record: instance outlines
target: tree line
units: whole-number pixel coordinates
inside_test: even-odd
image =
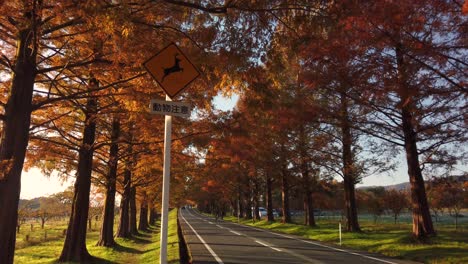
[[[413,235],[419,242],[436,235],[424,178],[447,176],[457,172],[457,167],[466,161],[466,128],[465,115],[467,104],[465,46],[463,40],[465,18],[462,13],[461,4],[447,1],[415,1],[404,3],[386,2],[344,1],[336,5],[330,4],[326,13],[317,16],[299,12],[283,21],[272,34],[271,41],[257,66],[241,72],[230,80],[242,88],[236,109],[217,120],[218,134],[193,145],[205,154],[199,163],[205,168],[204,177],[196,186],[198,200],[208,211],[211,206],[209,201],[229,204],[243,217],[258,216],[259,203],[267,208],[269,221],[273,220],[272,196],[276,191],[281,194],[280,206],[284,223],[291,222],[290,206],[292,197],[303,197],[306,225],[315,226],[314,208],[321,200],[314,200],[314,194],[320,192],[320,180],[337,178],[342,180],[344,196],[339,202],[343,204],[347,231],[361,232],[357,214],[358,207],[355,186],[362,178],[390,173],[397,166],[395,157],[402,155],[405,159],[411,189],[409,194],[413,223]]]
[[[362,177],[392,169],[392,155],[403,151],[406,155],[413,215],[413,234],[419,239],[434,235],[422,170],[444,174],[465,158],[466,125],[464,121],[466,109],[466,67],[463,37],[466,19],[462,14],[462,4],[456,1],[430,0],[404,3],[355,1],[202,1],[198,3],[186,1],[68,1],[29,0],[2,2],[0,24],[0,263],[12,263],[14,257],[21,174],[23,169],[38,167],[46,174],[53,172],[75,180],[69,222],[60,261],[87,261],[91,258],[86,248],[86,224],[88,219],[91,185],[99,186],[105,195],[100,246],[115,245],[113,228],[115,193],[121,193],[119,236],[130,236],[135,227],[136,196],[140,202],[144,215],[158,206],[162,160],[162,119],[150,116],[146,108],[150,99],[165,97],[141,66],[145,60],[171,42],[178,43],[204,75],[180,98],[195,105],[198,117],[187,120],[176,119],[172,145],[174,154],[171,204],[176,206],[187,198],[201,203],[213,197],[221,197],[226,201],[236,200],[240,211],[251,211],[250,200],[258,204],[261,190],[265,185],[266,206],[271,214],[273,189],[280,188],[284,223],[290,221],[289,199],[298,185],[304,197],[308,225],[314,225],[313,206],[319,178],[342,177],[348,231],[359,231],[355,185]],[[226,95],[237,93],[241,98],[236,110],[226,114],[212,112],[211,99],[219,93]]]
[[[23,1],[2,1],[0,24],[0,107],[0,263],[12,263],[14,256],[21,173],[24,168],[39,167],[46,174],[57,173],[63,177],[75,179],[68,226],[63,249],[59,261],[88,261],[92,258],[86,248],[86,225],[88,218],[91,185],[99,186],[105,194],[102,232],[99,244],[103,246],[113,246],[113,226],[115,193],[122,193],[120,223],[117,236],[130,236],[135,229],[136,196],[141,202],[141,216],[157,207],[153,202],[159,196],[162,159],[162,123],[160,118],[151,117],[146,109],[149,99],[164,98],[163,92],[155,87],[155,83],[143,69],[142,63],[169,43],[177,42],[204,74],[203,80],[193,84],[191,94],[182,97],[201,111],[210,110],[210,100],[222,89],[206,89],[206,85],[214,87],[230,70],[248,68],[258,48],[263,46],[274,23],[295,10],[307,10],[310,6],[299,3],[290,5],[285,1],[260,1],[248,5],[240,1],[227,1],[194,3],[181,1],[70,1],[27,0]],[[173,190],[181,189],[192,170],[195,157],[184,153],[186,143],[192,136],[209,133],[210,126],[205,123],[178,119],[175,123],[173,149],[178,153],[174,171]],[[176,204],[185,193],[181,191],[173,196]],[[251,25],[247,28],[238,26],[246,23]],[[256,38],[241,38],[250,34]]]

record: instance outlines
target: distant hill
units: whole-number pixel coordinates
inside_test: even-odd
[[[379,187],[383,187],[387,190],[391,190],[393,189],[398,191],[403,190],[409,189],[410,187],[410,183],[409,182],[405,182],[401,183],[392,185],[384,186],[365,186],[359,187],[356,189],[363,190]],[[466,175],[449,176],[449,178],[450,178],[457,181],[461,181],[463,182],[468,181],[468,174],[464,174]]]

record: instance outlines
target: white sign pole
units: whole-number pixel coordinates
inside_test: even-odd
[[[165,115],[165,123],[164,146],[164,154],[163,177],[162,204],[161,221],[160,251],[160,264],[167,264],[167,249],[168,227],[168,218],[169,196],[170,181],[171,147],[171,140],[172,120],[172,116],[168,115]],[[171,99],[166,94],[166,100],[171,102]]]

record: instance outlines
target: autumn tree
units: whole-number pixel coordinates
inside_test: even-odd
[[[423,240],[427,237],[435,234],[429,210],[423,176],[423,168],[438,168],[434,171],[443,171],[460,161],[464,151],[458,147],[455,142],[463,142],[467,139],[461,114],[466,106],[466,90],[463,86],[463,69],[466,65],[461,58],[462,54],[459,44],[463,38],[462,23],[466,23],[466,18],[461,17],[460,6],[453,2],[435,1],[415,1],[403,4],[389,3],[375,3],[356,6],[357,15],[349,17],[347,21],[363,21],[348,29],[356,29],[356,32],[365,32],[360,40],[369,46],[367,56],[371,73],[373,86],[366,97],[365,104],[376,112],[372,124],[359,126],[370,134],[390,143],[401,147],[405,151],[409,177],[411,185],[411,202],[413,210],[413,235],[418,239]]]
[[[19,235],[20,231],[21,225],[25,222],[26,218],[31,217],[33,216],[34,208],[35,206],[33,201],[31,200],[20,200],[19,206],[18,209],[18,217],[17,228],[16,226],[17,231],[16,231]]]
[[[119,225],[118,226],[116,237],[121,237],[128,238],[131,236],[130,229],[130,199],[131,191],[132,171],[135,161],[134,156],[132,149],[132,144],[127,144],[126,150],[128,154],[123,160],[124,165],[123,172],[123,179],[119,182],[121,191],[120,192],[121,196],[120,211]],[[130,143],[133,141],[131,132],[127,132],[127,139]]]
[[[108,163],[108,171],[106,179],[106,198],[104,206],[104,212],[100,236],[100,238],[96,244],[99,245],[109,247],[115,243],[113,238],[114,234],[113,230],[114,222],[114,211],[115,205],[116,185],[117,177],[118,155],[119,149],[118,142],[120,134],[120,124],[119,117],[114,116],[112,121],[111,134],[111,138]]]
[[[357,117],[365,115],[363,109],[352,99],[352,95],[357,94],[362,75],[362,69],[356,65],[350,67],[360,55],[352,47],[346,48],[349,42],[331,41],[332,38],[341,38],[341,29],[337,28],[324,38],[320,37],[315,39],[308,47],[308,53],[318,55],[306,61],[308,67],[305,80],[310,88],[319,91],[317,106],[321,110],[320,127],[326,138],[330,143],[328,148],[324,150],[329,159],[321,164],[326,170],[330,170],[343,179],[345,195],[346,230],[354,232],[360,232],[360,226],[358,222],[355,186],[364,175],[365,168],[359,153],[362,147],[359,141],[363,134],[354,128],[354,123]]]
[[[460,215],[461,210],[467,206],[465,203],[466,191],[461,183],[453,182],[454,183],[449,183],[446,187],[444,203],[447,207],[451,216],[455,218],[455,228],[458,229],[458,219]]]
[[[90,256],[86,248],[86,224],[88,219],[89,201],[91,182],[91,178],[96,127],[96,116],[98,107],[96,98],[89,98],[83,111],[84,116],[85,115],[82,140],[78,153],[77,178],[76,176],[74,195],[70,219],[67,230],[67,234],[61,256],[60,255],[59,261],[68,261],[72,260],[85,261],[90,260]],[[95,79],[90,81],[90,85],[99,85]]]
[[[458,229],[458,219],[460,216],[460,212],[463,208],[467,207],[465,200],[467,195],[467,191],[465,187],[464,188],[465,183],[455,177],[450,178],[439,178],[433,179],[430,183],[430,193],[436,192],[437,195],[433,194],[431,198],[432,203],[435,203],[436,205],[447,209],[450,215],[455,218],[455,228]]]
[[[437,222],[441,219],[440,218],[444,212],[445,206],[444,208],[443,197],[442,185],[436,184],[432,183],[434,182],[429,182],[428,184],[427,193],[428,197],[428,201],[432,215],[433,215],[436,222]]]
[[[53,103],[84,95],[86,92],[66,88],[70,86],[55,85],[60,81],[65,83],[71,80],[63,77],[66,75],[73,78],[81,74],[79,69],[97,62],[108,63],[99,53],[103,51],[99,46],[90,45],[82,46],[79,53],[76,45],[84,42],[82,36],[90,33],[93,29],[89,22],[98,9],[85,4],[71,5],[66,4],[62,5],[52,1],[10,1],[1,6],[0,13],[10,15],[1,17],[1,41],[7,45],[2,47],[2,57],[1,62],[2,78],[8,75],[7,81],[2,84],[1,93],[1,103],[3,110],[1,114],[2,128],[0,148],[0,159],[2,175],[0,182],[0,199],[2,204],[0,214],[0,253],[1,262],[9,263],[13,261],[14,252],[15,236],[11,231],[16,224],[20,186],[19,184],[29,138],[30,125],[32,113]]]
[[[397,223],[397,219],[398,217],[405,208],[408,208],[409,203],[407,198],[407,194],[403,191],[400,191],[393,189],[386,191],[384,197],[383,196],[385,207],[386,208],[390,209],[393,215],[395,224]]]
[[[41,197],[39,200],[39,208],[36,209],[34,215],[39,218],[40,218],[41,222],[41,228],[44,229],[44,226],[47,220],[48,220],[52,217],[60,215],[62,211],[63,211],[60,203],[59,200],[52,196],[53,197]]]

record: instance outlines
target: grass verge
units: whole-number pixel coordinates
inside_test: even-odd
[[[454,232],[453,227],[449,226],[439,226],[437,230],[437,236],[432,238],[426,243],[422,244],[414,241],[411,236],[411,224],[375,224],[371,221],[359,221],[363,232],[359,233],[343,232],[342,237],[342,246],[344,247],[372,252],[398,258],[433,264],[448,263],[468,263],[468,231],[462,231]],[[306,238],[321,241],[339,247],[338,221],[324,220],[319,220],[316,227],[309,227],[297,224],[284,224],[278,221],[272,222],[268,222],[265,220],[254,222],[251,220],[240,219],[240,223],[242,224],[284,233],[296,235]],[[223,220],[234,222],[238,221],[236,217],[228,216]]]
[[[159,221],[156,226],[151,226],[148,231],[140,231],[140,234],[128,239],[116,238],[116,245],[112,248],[100,247],[96,246],[99,236],[98,228],[87,232],[87,246],[88,250],[92,256],[97,257],[95,263],[158,263],[160,246],[159,241],[160,237],[159,230]],[[19,234],[17,244],[19,246],[15,252],[15,263],[22,264],[56,263],[59,256],[62,250],[64,240],[63,231],[66,227],[66,221],[52,222],[46,228],[48,235],[48,239],[43,235],[45,231],[41,229],[23,234]],[[177,209],[170,211],[169,218],[168,243],[168,263],[179,263],[179,249],[177,231]],[[24,239],[26,235],[30,235],[28,241]]]

